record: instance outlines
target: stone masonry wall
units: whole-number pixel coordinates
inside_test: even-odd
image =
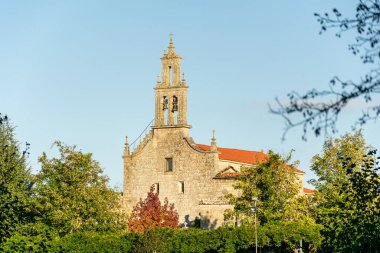
[[[219,171],[219,164],[218,153],[199,150],[190,144],[189,140],[188,128],[177,127],[155,128],[152,139],[140,150],[134,153],[125,160],[124,180],[124,200],[126,212],[129,214],[140,198],[145,198],[151,185],[158,183],[160,199],[168,198],[170,203],[174,203],[180,217],[180,223],[184,226],[189,225],[189,221],[193,221],[196,217],[200,217],[205,220],[211,220],[210,227],[212,222],[216,226],[220,226],[223,221],[223,210],[228,207],[223,203],[219,202],[221,196],[225,193],[224,186],[225,182],[214,180],[215,171]],[[165,158],[173,158],[173,172],[166,172],[166,162]],[[184,193],[180,192],[179,182],[184,182]]]

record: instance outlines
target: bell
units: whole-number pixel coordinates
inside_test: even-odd
[[[176,102],[174,105],[173,103],[173,107],[172,111],[175,112],[173,111],[178,111],[178,105]]]
[[[164,99],[163,104],[163,110],[169,109],[168,108],[168,100],[166,99]]]
[[[175,96],[173,96],[173,106],[172,110],[173,112],[178,111],[178,98]]]

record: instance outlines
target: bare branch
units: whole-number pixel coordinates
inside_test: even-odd
[[[309,130],[312,130],[315,136],[320,136],[322,129],[326,134],[329,132],[335,133],[337,131],[336,127],[336,123],[343,109],[354,100],[360,98],[369,105],[364,108],[362,114],[352,126],[353,130],[369,121],[377,119],[380,113],[380,105],[372,105],[373,96],[380,93],[380,0],[359,0],[356,10],[356,15],[352,18],[343,18],[341,13],[337,9],[333,9],[332,13],[316,14],[317,20],[321,26],[320,34],[324,32],[328,29],[338,29],[336,36],[340,37],[345,32],[353,31],[357,33],[355,43],[349,45],[349,49],[354,55],[359,55],[365,64],[374,64],[377,66],[358,82],[348,81],[343,81],[338,77],[333,77],[327,89],[321,91],[313,89],[301,95],[294,91],[288,93],[288,101],[282,104],[278,98],[275,99],[275,107],[269,106],[270,112],[283,117],[285,121],[285,127],[282,139],[284,139],[288,131],[292,128],[303,126],[303,132],[302,139],[305,140]]]

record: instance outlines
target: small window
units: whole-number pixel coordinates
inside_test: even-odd
[[[152,186],[154,186],[154,193],[158,193],[159,195],[159,183],[156,183]]]
[[[178,184],[178,192],[183,194],[184,192],[184,181],[180,181]]]
[[[172,172],[173,170],[173,159],[171,158],[166,158],[166,171],[168,172]]]

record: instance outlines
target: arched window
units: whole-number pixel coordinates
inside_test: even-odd
[[[165,166],[165,171],[168,172],[173,172],[173,158],[165,158],[166,163]]]
[[[173,67],[169,66],[169,86],[172,86],[173,80],[173,73],[172,68]]]

